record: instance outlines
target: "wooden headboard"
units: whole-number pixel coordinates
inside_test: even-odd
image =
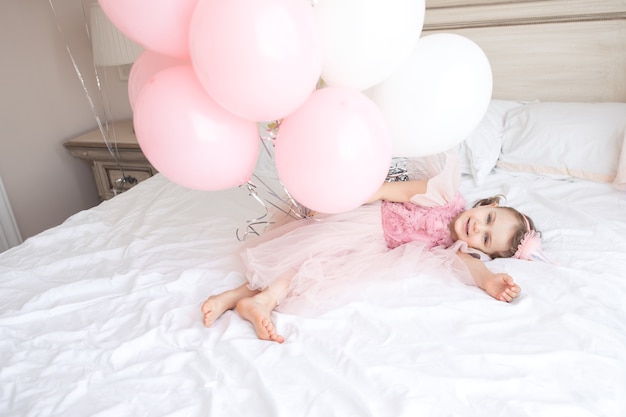
[[[494,78],[493,98],[552,101],[581,101],[585,102],[612,101],[626,102],[626,0],[426,0],[426,11],[423,36],[434,33],[457,33],[471,39],[481,47],[490,60]]]

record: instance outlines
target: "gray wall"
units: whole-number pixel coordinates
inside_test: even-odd
[[[109,120],[127,119],[132,116],[127,94],[127,81],[121,81],[116,68],[97,69],[103,85],[104,99],[109,103],[107,115],[103,111],[103,99],[95,81],[95,70],[92,63],[91,47],[85,28],[85,17],[91,0],[51,0],[47,1],[1,0],[0,5],[0,48],[2,59],[0,74],[2,85],[0,97],[0,173],[21,234],[24,239],[62,222],[70,215],[99,203],[91,170],[87,163],[70,156],[63,144],[66,140],[97,127],[96,118],[87,98],[89,95],[96,104],[95,112]],[[75,60],[82,77],[77,76],[68,48]]]

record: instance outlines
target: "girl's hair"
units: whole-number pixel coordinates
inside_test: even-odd
[[[514,215],[518,222],[517,227],[509,243],[509,249],[505,251],[488,254],[493,258],[504,258],[513,257],[517,251],[520,244],[530,231],[533,230],[538,233],[533,220],[512,207],[504,206],[500,206],[500,201],[507,198],[503,195],[500,194],[479,200],[474,203],[473,207],[487,206],[490,205],[495,204],[501,208],[507,210]]]

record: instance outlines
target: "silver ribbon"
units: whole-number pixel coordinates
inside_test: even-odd
[[[97,110],[84,78],[70,47],[64,32],[60,24],[57,12],[52,0],[47,0],[54,16],[57,28],[65,44],[65,47],[77,76],[87,99],[91,110],[105,144],[116,164],[122,174],[122,178],[117,180],[112,191],[115,194],[122,192],[130,177],[127,177],[121,164],[119,158],[119,152],[117,147],[116,134],[113,124],[108,122],[106,115],[106,109],[110,109],[108,101],[103,91],[99,73],[97,66],[94,66],[95,77],[98,89],[105,111],[104,122],[100,117]],[[91,42],[91,36],[85,10],[83,3],[82,7],[84,28],[88,38]],[[113,144],[108,138],[113,137]]]
[[[259,236],[265,228],[274,223],[272,220],[269,206],[296,220],[310,217],[315,213],[295,200],[284,186],[279,178],[276,185],[272,186],[259,174],[253,172],[252,179],[246,183],[241,185],[240,188],[244,188],[253,199],[265,210],[261,216],[247,220],[245,230],[242,235],[239,227],[236,231],[236,237],[241,241],[252,235]],[[260,139],[264,150],[270,161],[274,162],[273,149],[280,125],[280,121],[275,121],[265,124],[260,124]],[[267,196],[262,197],[259,193],[258,190],[263,190]]]

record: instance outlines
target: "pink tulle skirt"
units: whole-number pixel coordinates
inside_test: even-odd
[[[346,299],[345,294],[358,292],[359,286],[375,280],[397,280],[420,271],[428,270],[459,274],[463,280],[467,280],[467,270],[454,251],[439,247],[431,249],[414,242],[405,244],[390,250],[383,235],[380,202],[362,206],[350,212],[316,217],[291,222],[272,230],[243,245],[241,254],[246,270],[246,278],[251,289],[263,289],[271,285],[276,278],[286,273],[292,273],[293,277],[288,292],[278,306],[278,311],[290,311],[295,306],[317,310],[331,308]]]

